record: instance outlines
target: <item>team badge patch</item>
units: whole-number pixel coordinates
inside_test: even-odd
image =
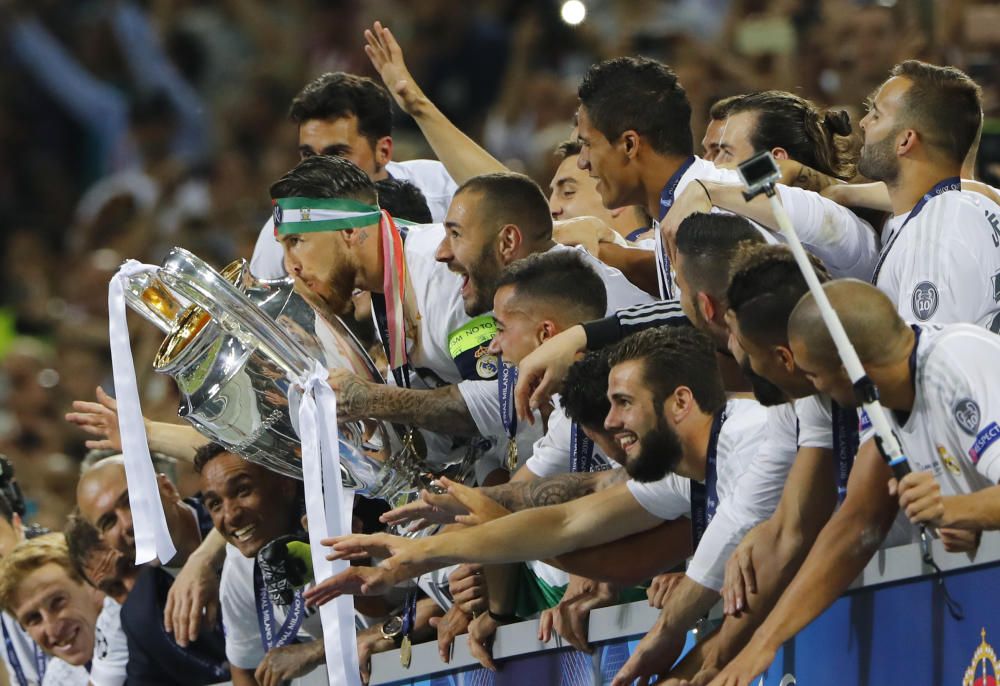
[[[987,449],[1000,438],[1000,426],[995,422],[991,422],[988,426],[983,429],[977,436],[972,446],[969,450],[969,455],[973,463],[976,464]]]
[[[479,377],[483,379],[490,379],[495,377],[499,370],[498,360],[496,355],[488,354],[485,347],[477,351],[476,371]]]
[[[928,281],[917,283],[911,298],[911,307],[914,314],[918,320],[925,321],[932,317],[938,308],[939,300],[938,290],[934,284]]]
[[[968,399],[961,399],[955,406],[953,411],[954,416],[961,429],[967,434],[974,437],[979,427],[981,416],[980,409],[975,401]]]
[[[957,461],[947,450],[944,446],[937,444],[936,446],[939,457],[949,471],[956,475],[961,473],[960,467]]]

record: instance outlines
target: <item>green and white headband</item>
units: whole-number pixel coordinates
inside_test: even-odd
[[[273,211],[275,235],[282,235],[312,232],[333,231],[364,227],[379,223],[381,219],[381,209],[376,205],[370,205],[355,200],[343,199],[291,197],[273,200]]]

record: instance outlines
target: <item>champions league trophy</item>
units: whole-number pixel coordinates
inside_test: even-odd
[[[345,368],[370,381],[384,381],[368,354],[339,318],[327,319],[317,314],[293,288],[292,278],[264,281],[252,276],[244,259],[233,262],[220,273],[186,250],[173,248],[157,271],[137,274],[128,278],[124,299],[129,306],[167,334],[154,360],[154,369],[175,379],[182,398],[179,413],[204,435],[249,460],[277,472],[302,480],[302,451],[297,428],[298,409],[289,405],[290,378],[302,378],[319,361],[325,368]],[[413,442],[413,433],[379,421],[365,420],[339,426],[340,467],[343,485],[367,497],[393,501],[429,485],[429,477]]]

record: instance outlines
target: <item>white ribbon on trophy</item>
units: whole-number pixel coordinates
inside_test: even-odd
[[[141,408],[127,323],[124,294],[129,277],[148,272],[155,272],[159,267],[127,260],[109,283],[109,331],[115,394],[117,402],[119,426],[127,480],[129,500],[133,522],[137,564],[143,564],[157,558],[165,565],[177,554],[171,539],[161,501],[155,472],[150,454]]]
[[[328,371],[317,361],[307,378],[292,379],[302,390],[298,405],[299,434],[302,446],[302,462],[309,538],[315,583],[319,583],[348,569],[349,563],[343,560],[328,561],[321,540],[346,534],[351,532],[354,491],[343,487],[341,477],[335,394],[327,383]],[[320,610],[329,683],[348,686],[361,686],[355,630],[353,595],[344,594],[322,605]]]

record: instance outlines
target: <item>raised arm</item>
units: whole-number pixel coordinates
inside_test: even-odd
[[[401,48],[390,30],[376,21],[371,29],[365,31],[366,46],[365,51],[382,80],[401,108],[413,117],[431,148],[454,180],[460,185],[472,177],[487,173],[508,171],[506,167],[453,124],[429,99],[419,87],[406,66]]]

